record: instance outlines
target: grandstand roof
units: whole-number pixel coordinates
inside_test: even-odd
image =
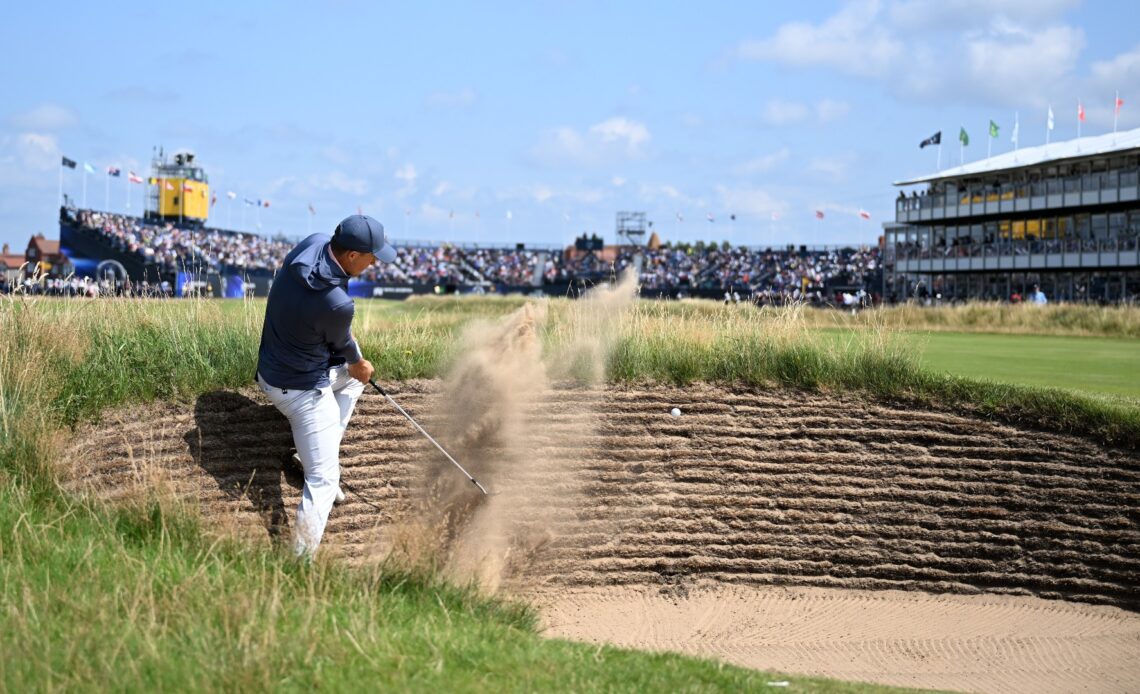
[[[897,181],[893,185],[900,186],[1002,171],[1038,166],[1048,162],[1102,155],[1140,148],[1140,128],[1131,130],[1085,137],[1016,150],[909,180]]]

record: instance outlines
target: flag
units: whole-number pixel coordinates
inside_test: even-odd
[[[132,171],[128,171],[128,179],[130,183],[136,184],[140,184],[144,182],[143,179],[136,174]]]
[[[157,185],[158,183],[158,179],[154,177],[148,177],[147,182],[150,185]]]
[[[1047,116],[1047,129],[1051,131],[1054,129],[1054,114],[1050,104],[1048,109]]]
[[[920,144],[920,149],[926,146],[931,145],[941,145],[941,131],[939,131],[930,137],[924,140]]]
[[[1011,139],[1012,144],[1017,148],[1019,141],[1019,118],[1015,113],[1015,124],[1013,128]]]
[[[176,189],[170,181],[165,181],[165,189],[168,191],[173,191]]]
[[[825,218],[825,216],[824,211],[820,210],[816,210],[815,212],[815,216],[816,218],[821,220]]]
[[[193,188],[189,182],[184,182],[182,188],[184,192],[193,192]]]
[[[255,202],[247,198],[243,198],[243,201],[245,205],[251,206],[255,206]]]
[[[1078,105],[1078,119],[1081,123],[1086,121],[1085,110],[1082,103],[1079,100]]]
[[[449,219],[453,219],[454,217],[454,212],[455,211],[451,210],[449,212]]]
[[[871,216],[869,212],[863,209],[860,209],[858,213],[861,218],[867,220],[868,220],[872,217]]]
[[[120,177],[121,170],[117,167],[113,167],[109,166],[107,169],[107,175],[114,177]]]
[[[993,120],[989,120],[989,136],[996,139],[999,135],[999,126]]]
[[[730,221],[734,221],[736,220],[736,216],[733,212],[733,214],[730,214]]]
[[[66,167],[70,169],[75,169],[77,165],[77,162],[66,157],[62,157],[61,166]]]
[[[212,207],[216,204],[217,200],[217,196],[214,193],[211,197],[210,206]]]
[[[314,207],[312,203],[308,203],[308,210],[311,215],[315,215],[315,211]]]
[[[963,146],[969,146],[969,137],[963,126],[960,129],[959,140]]]
[[[684,218],[681,212],[676,212],[676,217],[678,222],[683,222]]]
[[[227,198],[231,199],[231,200],[236,198],[236,193],[235,193],[231,191],[226,193]]]
[[[715,222],[715,218],[713,214],[710,212],[706,214],[707,220],[707,221],[711,222]]]
[[[89,164],[85,162],[84,165],[84,169],[86,173],[94,174],[95,173],[95,169]]]
[[[262,202],[262,206],[266,208],[267,208],[270,206],[270,202],[267,200],[263,201]]]
[[[1115,100],[1114,109],[1114,115],[1118,115],[1122,106],[1123,106],[1124,102],[1117,93]]]

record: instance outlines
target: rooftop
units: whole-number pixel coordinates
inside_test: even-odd
[[[1140,149],[1140,128],[1131,130],[1079,138],[1032,147],[1023,148],[909,180],[897,181],[892,185],[901,186],[957,178],[1037,166],[1050,162],[1070,159],[1083,158]]]

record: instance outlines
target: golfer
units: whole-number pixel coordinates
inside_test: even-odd
[[[382,224],[368,216],[349,216],[336,227],[331,239],[318,233],[305,238],[287,255],[270,288],[259,351],[257,382],[268,398],[290,422],[298,458],[306,480],[296,516],[294,550],[297,555],[312,557],[319,545],[334,501],[344,499],[340,489],[339,447],[356,402],[373,373],[373,365],[363,357],[350,329],[355,307],[347,292],[348,278],[358,276],[378,260],[389,264],[395,260],[396,251],[387,241]]]

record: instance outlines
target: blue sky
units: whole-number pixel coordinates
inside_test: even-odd
[[[10,7],[0,32],[0,239],[21,250],[32,232],[55,238],[60,155],[79,161],[80,169],[66,172],[65,191],[80,199],[85,161],[98,171],[87,179],[87,206],[103,208],[107,165],[147,174],[152,146],[193,149],[220,197],[210,222],[240,227],[241,207],[227,208],[224,192],[270,200],[270,207],[246,216],[246,230],[297,236],[331,227],[358,208],[382,221],[395,239],[566,243],[585,230],[611,239],[617,210],[644,210],[665,240],[715,239],[749,244],[874,242],[893,210],[893,181],[934,170],[936,152],[917,143],[942,129],[942,167],[959,162],[958,127],[970,132],[967,161],[985,157],[989,119],[1002,126],[992,152],[1008,151],[1015,112],[1020,115],[1021,147],[1044,143],[1047,106],[1057,114],[1053,142],[1076,136],[1076,100],[1086,103],[1085,135],[1111,131],[1114,90],[1121,90],[1120,129],[1140,127],[1140,37],[1119,15],[1123,3],[1062,0],[978,0],[763,3],[636,3],[546,2],[507,4],[370,3],[348,1],[303,3],[84,3],[24,3]],[[124,179],[113,179],[109,207],[124,210]],[[132,208],[139,210],[142,186],[134,186]]]

